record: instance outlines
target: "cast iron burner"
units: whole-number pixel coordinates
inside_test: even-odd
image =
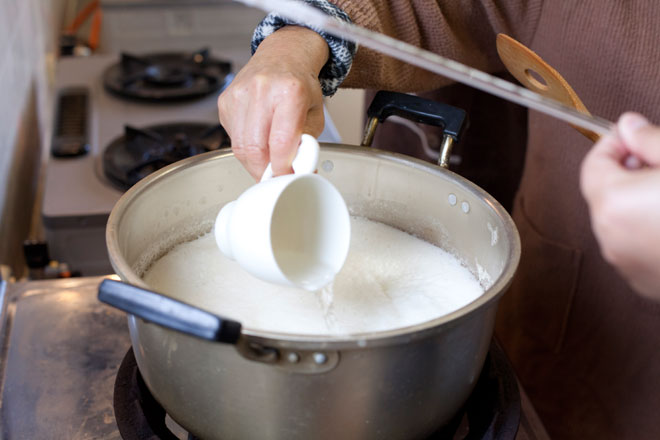
[[[231,66],[229,62],[218,60],[211,57],[208,49],[203,49],[191,54],[183,53],[161,53],[139,56],[122,53],[120,62],[109,67],[104,73],[103,78],[104,84],[107,90],[122,97],[141,100],[154,101],[173,101],[199,98],[219,90],[229,83],[230,79]]]
[[[512,440],[516,437],[521,415],[521,401],[516,379],[507,358],[497,344],[493,342],[477,385],[464,407],[447,426],[431,436],[428,440],[475,440],[479,439]],[[123,360],[116,378],[113,403],[116,421],[123,440],[159,439],[166,440],[175,440],[179,439],[165,425],[165,411],[150,393],[142,379],[131,347]],[[195,440],[193,436],[189,435],[188,440]]]
[[[106,177],[119,189],[126,190],[149,174],[165,166],[190,156],[230,146],[230,139],[222,126],[196,123],[173,123],[156,125],[143,128],[136,128],[126,125],[124,135],[117,138],[110,143],[103,153],[103,171]]]

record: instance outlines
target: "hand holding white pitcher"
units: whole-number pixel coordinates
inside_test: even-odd
[[[315,173],[318,164],[319,146],[315,138],[304,133],[297,154],[292,164],[294,174],[273,177],[270,164],[264,173],[260,182],[247,189],[237,200],[227,203],[220,211],[216,219],[214,233],[220,250],[254,276],[270,282],[300,287],[311,291],[320,289],[332,281],[343,265],[348,253],[350,238],[350,217],[343,197],[330,181]]]

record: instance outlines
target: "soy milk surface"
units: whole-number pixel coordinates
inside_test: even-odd
[[[212,232],[193,241],[180,244],[153,264],[144,277],[145,282],[154,290],[222,316],[239,321],[247,328],[258,330],[300,334],[339,335],[388,330],[421,323],[449,313],[475,300],[484,290],[475,277],[452,255],[442,249],[394,228],[359,217],[351,217],[352,234],[350,251],[344,266],[331,285],[318,292],[309,292],[305,290],[271,284],[251,276],[236,263],[224,257],[217,247]]]

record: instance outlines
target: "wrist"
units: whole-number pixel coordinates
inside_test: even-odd
[[[357,45],[349,41],[341,39],[313,26],[306,26],[280,16],[275,13],[269,13],[255,29],[251,45],[254,54],[265,38],[284,27],[296,25],[303,26],[318,33],[325,42],[330,55],[321,57],[326,61],[319,73],[318,68],[320,63],[318,58],[314,57],[310,59],[306,54],[304,58],[297,58],[296,61],[302,63],[306,66],[314,66],[307,71],[314,72],[321,85],[322,93],[326,96],[332,96],[348,74],[357,49]],[[350,17],[340,8],[328,0],[299,0],[322,11],[338,20],[350,23]],[[310,34],[305,34],[310,39],[305,38],[298,47],[309,48],[321,43]],[[292,58],[292,53],[282,53],[283,59],[267,61],[277,63],[288,62],[286,58]],[[321,52],[310,50],[315,56]]]
[[[276,63],[285,62],[289,64],[294,64],[299,71],[309,72],[317,76],[328,61],[330,55],[330,51],[327,43],[324,38],[314,31],[304,27],[293,25],[289,25],[281,28],[271,34],[263,40],[255,52],[254,56]]]

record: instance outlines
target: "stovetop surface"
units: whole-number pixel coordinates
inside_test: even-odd
[[[76,440],[89,439],[119,439],[112,407],[112,397],[115,378],[120,363],[130,343],[125,314],[97,302],[95,291],[102,278],[73,278],[68,280],[28,282],[10,285],[3,296],[2,321],[2,358],[0,364],[2,375],[1,432],[4,439],[37,439],[56,438]]]
[[[123,133],[125,124],[140,127],[170,122],[218,123],[215,93],[204,98],[182,103],[157,103],[129,101],[110,94],[104,89],[102,75],[106,68],[119,60],[117,55],[98,55],[87,58],[63,58],[58,65],[56,87],[58,91],[81,87],[87,88],[89,92],[89,116],[90,120],[89,133],[89,153],[83,156],[67,159],[49,158],[47,165],[43,209],[42,213],[46,220],[72,216],[108,214],[123,192],[115,188],[103,178],[100,158],[106,146],[114,139]]]
[[[104,277],[87,277],[59,280],[23,282],[6,285],[0,281],[2,353],[0,360],[1,393],[0,410],[0,436],[6,440],[58,438],[74,440],[101,439],[120,439],[113,410],[113,390],[118,369],[131,344],[125,314],[97,301],[97,287]],[[520,388],[521,400],[521,422],[516,439],[549,439],[522,388]]]
[[[147,102],[125,99],[108,92],[103,85],[103,73],[111,66],[119,62],[119,54],[107,55],[95,55],[88,57],[63,57],[57,65],[55,90],[59,93],[74,90],[87,89],[89,96],[89,152],[85,155],[69,158],[49,157],[46,168],[42,214],[46,226],[54,227],[70,223],[72,219],[87,218],[87,225],[95,221],[102,226],[114,205],[123,193],[112,185],[103,175],[101,158],[105,149],[113,140],[122,135],[126,124],[138,128],[167,123],[195,123],[218,124],[217,103],[217,92],[198,99],[170,102]],[[230,61],[234,73],[249,60],[249,51],[243,48],[210,54],[215,58]],[[324,142],[340,142],[340,137],[326,110],[326,127],[318,140]]]

